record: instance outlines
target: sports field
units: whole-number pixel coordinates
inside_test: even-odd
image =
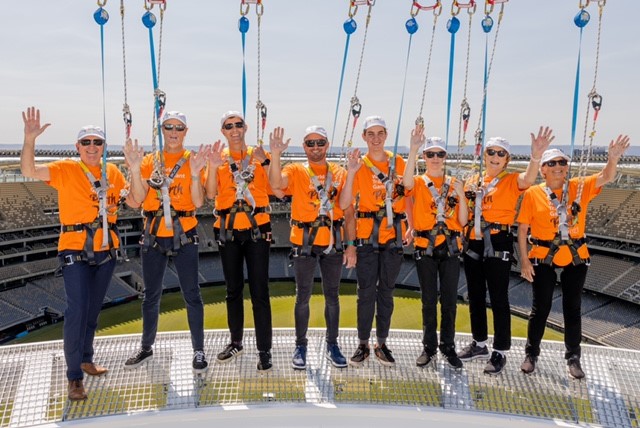
[[[134,301],[106,309],[100,313],[98,336],[142,333],[140,301]],[[420,293],[411,290],[395,289],[395,307],[392,322],[392,329],[405,329],[422,330]],[[295,284],[291,282],[271,282],[270,286],[273,321],[273,327],[294,327],[293,309],[295,298]],[[212,286],[202,288],[202,294],[205,305],[205,329],[227,329],[224,286]],[[159,327],[159,331],[179,331],[188,329],[184,304],[180,292],[164,294],[162,300]],[[340,327],[356,327],[356,284],[343,284],[341,288],[341,312]],[[62,339],[62,322],[32,332],[20,339],[14,340],[8,344],[27,343]],[[324,302],[320,286],[316,284],[311,302],[310,327],[324,327]],[[458,332],[470,332],[468,305],[459,303],[456,326]],[[515,316],[512,319],[512,333],[514,337],[526,337],[526,320]],[[248,294],[248,287],[245,287],[245,327],[253,328],[251,305]],[[543,339],[550,340],[562,340],[563,334],[548,328]],[[490,330],[492,325],[491,311],[488,311]]]

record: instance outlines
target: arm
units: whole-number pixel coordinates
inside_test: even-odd
[[[596,179],[596,187],[598,188],[608,183],[612,182],[616,175],[617,165],[621,157],[629,146],[630,144],[630,138],[626,135],[619,135],[615,141],[612,140],[609,146],[607,163],[603,169],[598,175]]]
[[[204,190],[201,178],[201,173],[208,160],[211,149],[211,145],[200,145],[198,151],[190,156],[189,160],[191,173],[191,199],[196,208],[200,208],[204,202]]]
[[[35,142],[37,137],[43,133],[50,124],[48,123],[40,127],[40,111],[34,107],[29,107],[26,112],[22,112],[24,127],[24,141],[20,161],[22,175],[26,177],[46,181],[50,180],[49,168],[45,165],[35,165]]]
[[[223,151],[226,145],[219,140],[213,144],[209,153],[208,162],[208,172],[205,187],[207,197],[212,200],[216,198],[218,185],[217,180],[218,169],[224,162],[222,155]]]
[[[540,165],[540,161],[543,153],[555,138],[552,134],[554,132],[548,127],[544,127],[540,126],[537,137],[531,132],[531,152],[530,161],[525,171],[518,175],[518,186],[520,190],[525,190],[535,183]]]
[[[407,228],[404,235],[403,244],[407,246],[411,245],[413,241],[413,234],[414,230],[413,223],[413,206],[414,202],[413,197],[404,196],[405,200],[405,214],[407,222]],[[408,170],[412,174],[413,172],[407,168],[405,170],[405,174]]]
[[[530,282],[533,282],[533,278],[535,274],[531,261],[528,258],[528,245],[527,247],[528,238],[529,224],[519,223],[517,236],[518,246],[520,254],[521,270],[521,277],[525,279]]]
[[[355,175],[362,165],[362,160],[360,156],[360,149],[354,149],[347,154],[348,161],[346,181],[339,198],[339,205],[342,210],[346,210],[353,202],[353,187],[355,179]]]
[[[455,191],[458,196],[459,200],[457,208],[458,222],[464,227],[468,222],[469,212],[468,207],[468,203],[465,195],[462,181],[455,179],[453,186]]]
[[[349,205],[344,211],[345,231],[347,241],[354,241],[356,237],[356,224],[355,213],[353,205]],[[352,268],[356,266],[357,258],[355,245],[347,245],[344,251],[343,260],[343,264],[347,269]]]
[[[410,148],[402,183],[406,190],[411,190],[414,186],[414,178],[413,174],[415,170],[415,166],[417,161],[416,159],[419,148],[423,145],[425,140],[424,133],[424,127],[418,124],[411,133]],[[407,208],[407,215],[409,211]]]
[[[272,159],[268,169],[269,182],[273,190],[280,190],[286,188],[288,185],[288,177],[282,174],[281,159],[281,154],[289,147],[290,139],[285,142],[283,137],[284,133],[284,129],[277,127],[270,135],[270,147]]]

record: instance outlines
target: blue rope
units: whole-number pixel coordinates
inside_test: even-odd
[[[460,22],[456,17],[452,17],[448,24],[448,30],[451,34],[450,54],[449,61],[448,89],[447,106],[445,140],[445,148],[448,148],[450,120],[452,96],[452,92],[454,72],[455,46],[455,34],[459,28]]]
[[[101,65],[102,87],[102,93],[103,101],[102,99],[103,109],[103,129],[105,137],[105,142],[107,137],[106,118],[106,109],[105,72],[104,40],[104,25],[100,25],[101,49]],[[105,145],[102,156],[102,176],[105,180],[106,178],[107,149]]]
[[[161,130],[161,119],[160,114],[161,110],[160,103],[157,92],[159,84],[157,79],[156,60],[155,55],[153,35],[152,28],[149,28],[150,55],[151,59],[152,74],[153,82],[155,103],[155,107],[157,122],[157,131],[159,152],[162,153],[163,149],[163,138]]]
[[[575,84],[574,88],[573,107],[572,117],[571,136],[571,156],[573,156],[577,123],[577,119],[579,98],[580,77],[581,53],[581,48],[583,32],[583,27],[580,27],[579,47],[578,54],[576,72]]]
[[[482,177],[483,155],[485,147],[486,133],[485,134],[487,102],[488,94],[487,88],[488,84],[488,54],[489,38],[489,34],[487,31],[485,42],[484,69],[483,95],[482,110],[482,115],[480,135],[481,141],[481,148],[479,158],[479,179],[481,183]]]
[[[413,33],[410,33],[405,65],[405,69],[400,107],[399,112],[398,119],[398,123],[395,136],[395,141],[393,155],[393,159],[395,160],[397,153],[399,142],[399,135],[400,131],[404,100],[408,68],[411,49],[412,43],[412,39]],[[392,161],[390,164],[390,171],[389,176],[392,177],[395,169],[395,161]]]
[[[247,118],[246,117],[247,90],[246,66],[245,58],[246,34],[245,32],[242,32],[242,57],[243,55],[242,62],[242,99],[243,117]]]
[[[335,141],[334,140],[335,132],[337,123],[337,119],[339,108],[344,78],[345,73],[349,47],[351,33],[347,33],[346,42],[343,57],[342,68],[340,78],[338,94],[334,119],[331,142]]]

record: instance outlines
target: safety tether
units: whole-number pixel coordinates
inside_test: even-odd
[[[125,26],[125,11],[124,0],[120,0],[121,29],[122,49],[123,75],[124,98],[123,111],[123,117],[125,128],[125,134],[127,139],[130,137],[132,124],[132,116],[128,102],[127,79],[126,59]]]
[[[107,133],[106,120],[106,107],[105,74],[104,38],[104,25],[108,22],[109,16],[108,12],[102,7],[106,5],[107,0],[98,0],[97,3],[99,7],[94,13],[93,18],[100,27],[101,62],[102,97],[103,117],[103,129],[105,136],[105,142]],[[107,149],[105,145],[102,155],[102,174],[104,178],[106,176]],[[103,247],[107,245],[107,243],[103,241]]]
[[[442,11],[442,5],[440,0],[436,0],[435,4],[431,6],[422,6],[416,1],[413,2],[412,9],[412,16],[415,10],[416,16],[419,10],[429,10],[433,11],[434,18],[428,52],[426,69],[420,106],[418,117],[416,118],[415,125],[424,125],[424,119],[422,115],[425,102],[432,55],[437,21]]]
[[[447,23],[447,30],[451,35],[449,59],[449,71],[448,75],[447,98],[446,124],[445,135],[445,149],[449,150],[448,148],[450,121],[452,94],[454,71],[455,47],[455,37],[460,25],[460,21],[456,16],[460,9],[455,9],[457,1],[453,0],[451,12],[451,17]]]

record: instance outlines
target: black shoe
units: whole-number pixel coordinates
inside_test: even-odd
[[[487,363],[484,369],[484,374],[496,375],[500,374],[504,368],[506,364],[507,360],[506,356],[496,351],[493,351],[490,359]]]
[[[368,358],[370,354],[370,350],[368,346],[364,344],[359,345],[354,354],[350,359],[349,364],[355,367],[361,367]]]
[[[485,358],[489,356],[489,352],[487,346],[481,347],[477,346],[477,342],[474,340],[456,355],[463,361],[470,361],[479,358]]]
[[[207,371],[208,367],[208,363],[206,359],[204,351],[200,350],[196,350],[194,354],[192,362],[192,366],[194,373],[202,373]]]
[[[292,358],[292,365],[293,369],[298,370],[302,370],[306,369],[306,361],[307,347],[302,345],[297,345]]]
[[[343,368],[348,366],[347,362],[338,345],[339,344],[327,344],[327,351],[326,355],[328,359],[334,367],[339,368]]]
[[[526,374],[530,374],[534,372],[535,370],[536,365],[537,361],[537,357],[527,354],[522,364],[521,365],[521,371],[525,373]]]
[[[436,356],[434,352],[432,352],[425,347],[422,352],[420,356],[418,357],[416,361],[416,365],[419,367],[424,367],[432,363],[436,364],[435,363],[436,359]]]
[[[463,363],[454,350],[452,353],[445,354],[445,357],[450,367],[454,369],[459,369],[463,368]]]
[[[217,362],[224,363],[232,361],[236,357],[243,353],[243,347],[241,344],[229,343],[224,349],[224,350],[217,355]]]
[[[269,371],[272,369],[272,365],[271,354],[269,351],[259,351],[258,355],[259,359],[259,360],[257,364],[257,370],[264,373]]]
[[[376,345],[374,349],[374,353],[379,363],[385,366],[392,367],[395,365],[395,360],[392,354],[392,352],[385,344],[379,345],[381,346]]]
[[[125,369],[134,369],[138,367],[148,360],[151,360],[153,356],[153,349],[145,350],[144,348],[140,348],[134,355],[125,361],[124,366]]]
[[[579,380],[584,378],[585,374],[581,367],[580,361],[579,357],[570,357],[567,362],[567,366],[569,374],[572,378]]]

